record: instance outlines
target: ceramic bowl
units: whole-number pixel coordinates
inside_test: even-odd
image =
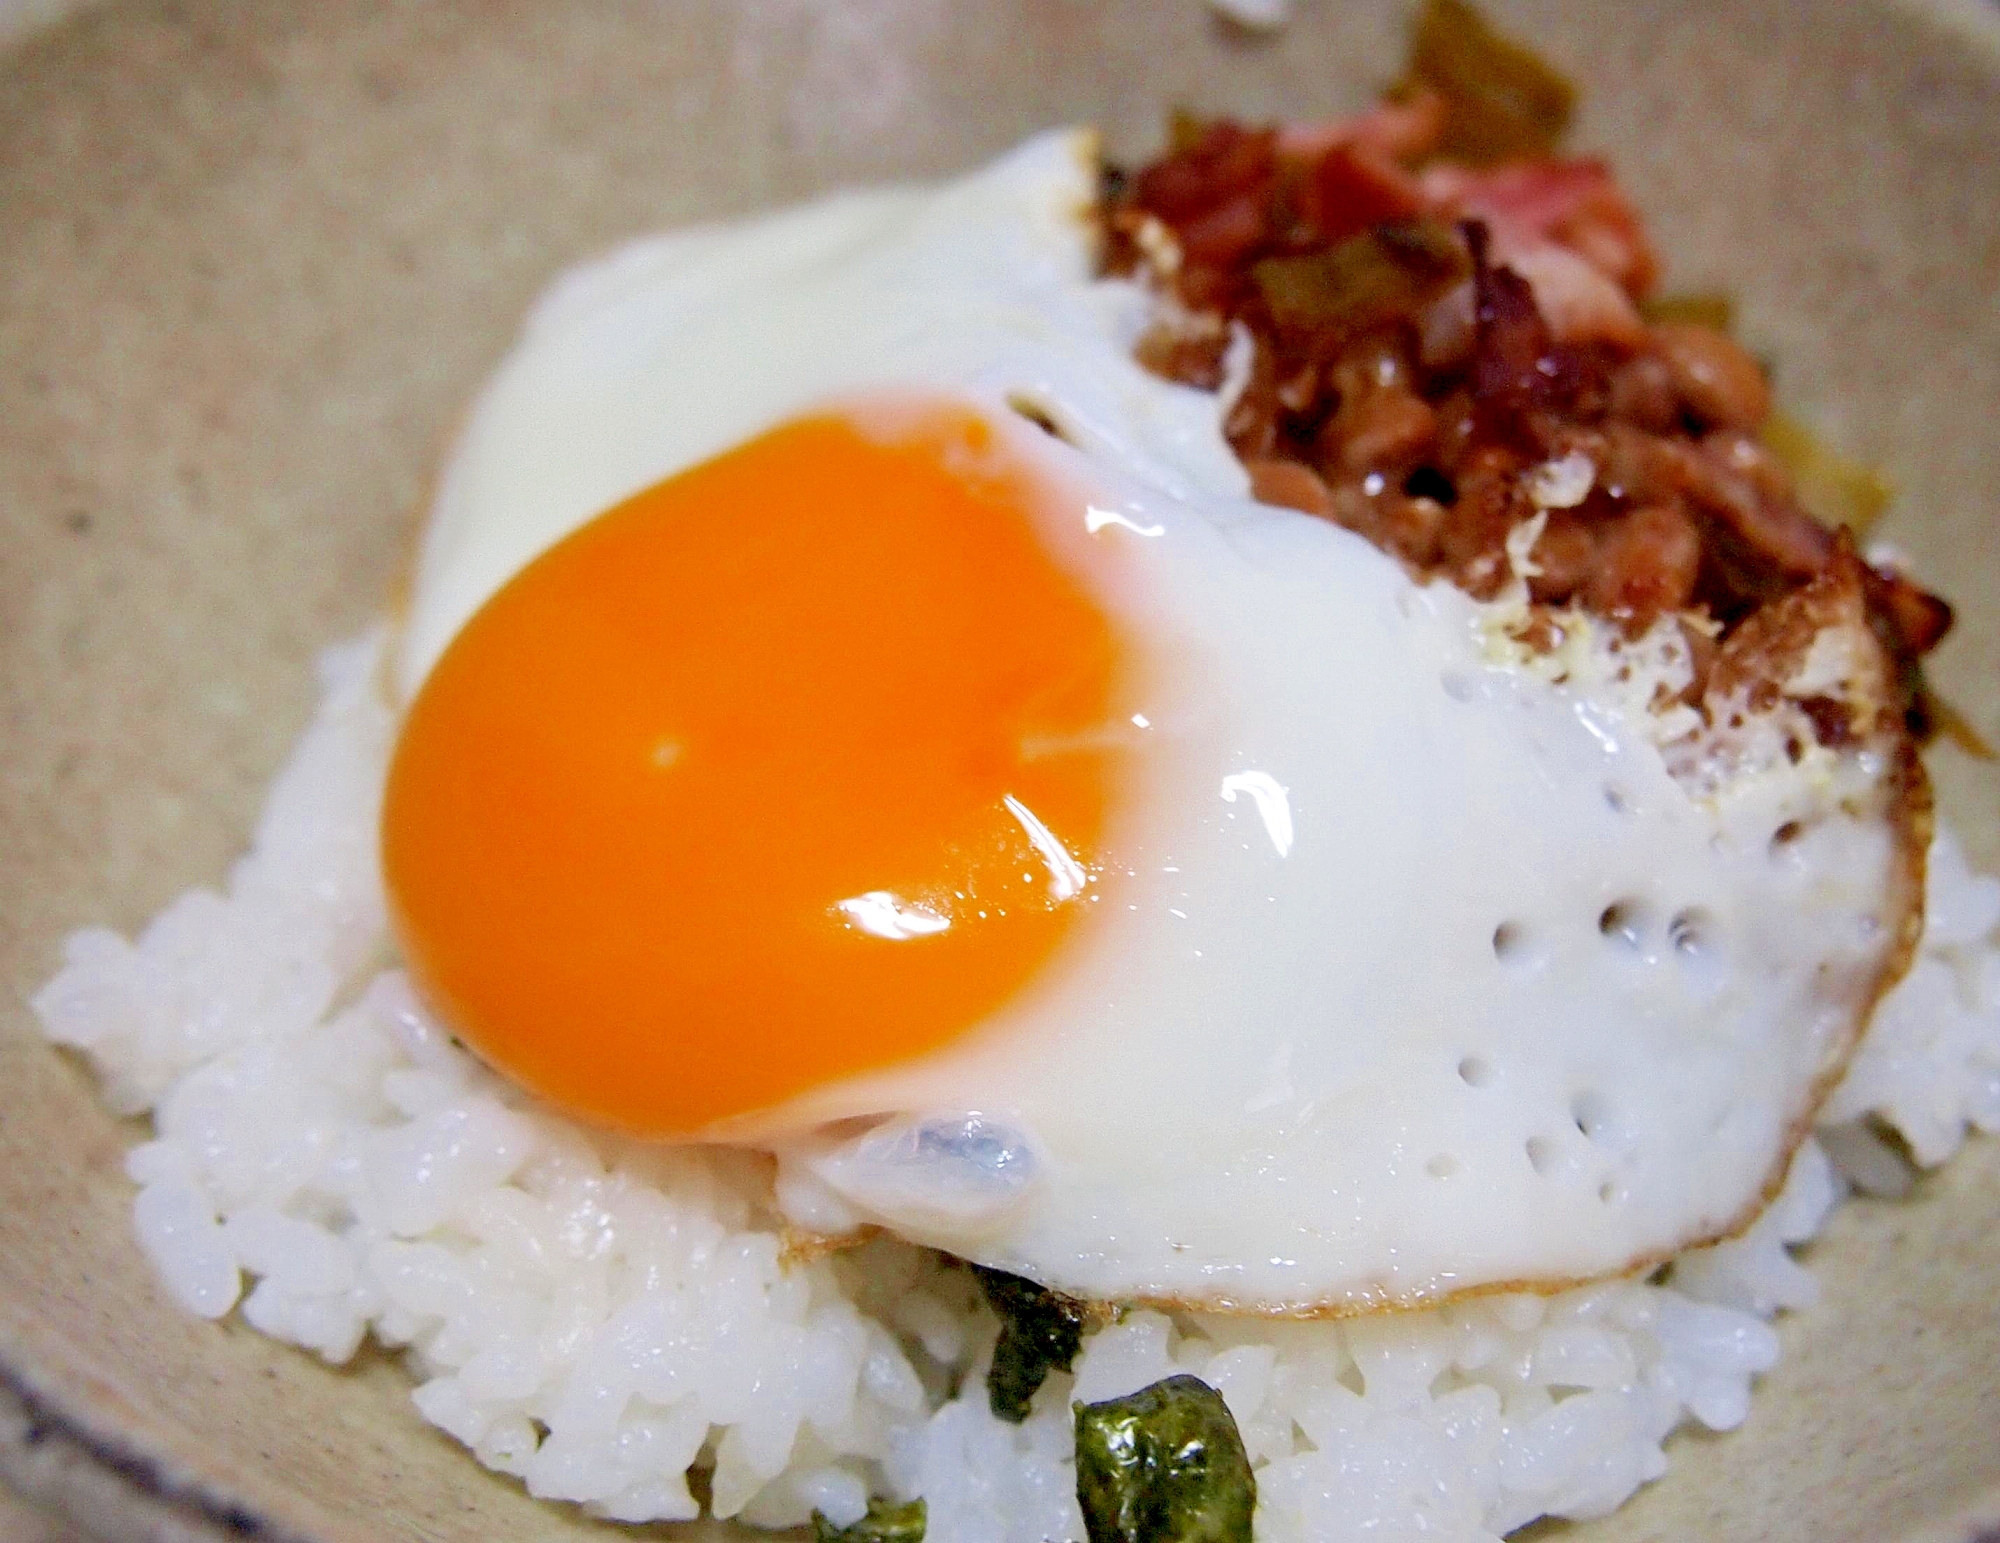
[[[1169,103],[1259,117],[1357,108],[1397,69],[1406,0],[1300,0],[1291,26],[1268,36],[1234,30],[1194,0],[597,0],[377,5],[370,0],[146,1],[97,11],[31,38],[0,62],[0,1163],[0,1472],[109,1538],[602,1540],[605,1526],[530,1499],[420,1422],[398,1367],[372,1354],[339,1372],[232,1324],[191,1320],[168,1303],[130,1239],[122,1150],[142,1133],[103,1112],[82,1066],[36,1039],[24,999],[55,967],[63,933],[92,921],[133,929],[179,890],[221,879],[314,696],[312,657],[383,606],[445,436],[534,291],[562,265],[639,230],[758,208],[849,181],[951,173],[1043,125],[1091,118],[1128,154],[1153,144]],[[1901,495],[1883,530],[1962,607],[1934,676],[1989,740],[2000,740],[2000,46],[1989,0],[1933,0],[1930,7],[1786,0],[1493,0],[1492,11],[1587,86],[1577,141],[1612,155],[1652,222],[1674,288],[1728,287],[1793,412],[1889,472]],[[1850,1205],[1810,1253],[1825,1301],[1784,1323],[1785,1354],[1739,1434],[1675,1439],[1670,1477],[1577,1539],[1957,1538],[2000,1516],[2000,1326],[2000,1143],[1978,1142],[1906,1203]],[[2000,868],[2000,775],[1947,749],[1933,756],[1943,806],[1984,868]]]

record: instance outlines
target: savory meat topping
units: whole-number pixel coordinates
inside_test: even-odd
[[[1951,626],[1951,608],[1897,571],[1860,564],[1840,531],[1807,511],[1800,483],[1837,517],[1867,516],[1878,487],[1773,413],[1766,371],[1727,331],[1727,305],[1649,303],[1659,267],[1639,216],[1602,162],[1553,153],[1571,106],[1567,83],[1455,0],[1433,0],[1418,21],[1410,70],[1391,101],[1347,121],[1268,128],[1176,117],[1169,152],[1132,174],[1106,179],[1106,270],[1145,278],[1163,297],[1158,320],[1137,347],[1139,361],[1166,378],[1218,390],[1233,341],[1247,337],[1254,353],[1224,426],[1258,497],[1331,519],[1363,535],[1425,577],[1444,576],[1479,598],[1492,598],[1511,577],[1506,539],[1524,520],[1544,515],[1529,592],[1537,607],[1576,606],[1641,633],[1662,616],[1694,617],[1698,672],[1762,612],[1839,570],[1865,595],[1869,625],[1896,667],[1904,712],[1920,734],[1932,718],[1918,663]]]

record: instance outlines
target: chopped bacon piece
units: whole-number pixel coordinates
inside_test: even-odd
[[[1240,193],[1192,217],[1177,229],[1183,256],[1188,263],[1212,267],[1226,267],[1252,251],[1264,240],[1269,226],[1263,193],[1254,190]]]
[[[1647,340],[1646,328],[1629,295],[1610,278],[1568,248],[1548,243],[1523,244],[1495,239],[1494,259],[1526,280],[1555,340],[1567,344],[1609,343],[1623,349],[1640,349]]]
[[[1636,299],[1648,294],[1657,278],[1658,264],[1640,218],[1601,160],[1548,160],[1507,163],[1486,169],[1441,164],[1423,173],[1422,188],[1438,210],[1489,223],[1502,243],[1523,247],[1552,243],[1576,254]]]
[[[1225,119],[1207,124],[1193,144],[1142,169],[1134,184],[1138,203],[1176,227],[1241,193],[1253,191],[1267,184],[1274,174],[1276,133],[1269,130],[1249,130]]]
[[[1301,219],[1323,242],[1337,242],[1380,224],[1407,221],[1425,211],[1426,203],[1414,178],[1381,153],[1359,145],[1340,145],[1327,150],[1311,167],[1301,183],[1299,211]]]
[[[1527,281],[1510,268],[1488,261],[1488,231],[1475,220],[1462,227],[1474,263],[1474,351],[1469,380],[1474,400],[1485,427],[1497,437],[1514,439],[1542,449],[1531,425],[1537,413],[1571,405],[1582,384],[1580,360],[1558,344],[1536,305],[1534,294]]]

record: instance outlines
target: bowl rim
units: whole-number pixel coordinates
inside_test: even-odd
[[[164,1454],[149,1453],[112,1420],[91,1414],[88,1399],[64,1393],[20,1337],[0,1337],[0,1498],[13,1494],[72,1531],[31,1534],[36,1543],[79,1543],[85,1537],[116,1543],[220,1543],[251,1538],[263,1543],[324,1543],[320,1539],[252,1509],[207,1476],[184,1469]],[[1863,0],[1932,30],[2000,81],[2000,0]],[[89,15],[119,8],[125,0],[27,0],[20,15],[0,0],[0,68],[52,33]],[[1920,1522],[1895,1543],[2000,1543],[2000,1484],[1994,1484],[1949,1511]],[[0,1543],[18,1543],[5,1518],[0,1517]]]

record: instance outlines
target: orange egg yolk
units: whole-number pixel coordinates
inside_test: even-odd
[[[392,917],[411,975],[433,1011],[503,1073],[576,1116],[646,1136],[694,1136],[830,1081],[909,1060],[963,1036],[1032,981],[1088,913],[1088,868],[1102,841],[1116,776],[1103,733],[1121,653],[1111,622],[1037,537],[1061,491],[972,409],[929,405],[879,432],[837,414],[799,419],[635,495],[535,558],[481,608],[441,656],[410,707],[389,771],[381,839]]]

